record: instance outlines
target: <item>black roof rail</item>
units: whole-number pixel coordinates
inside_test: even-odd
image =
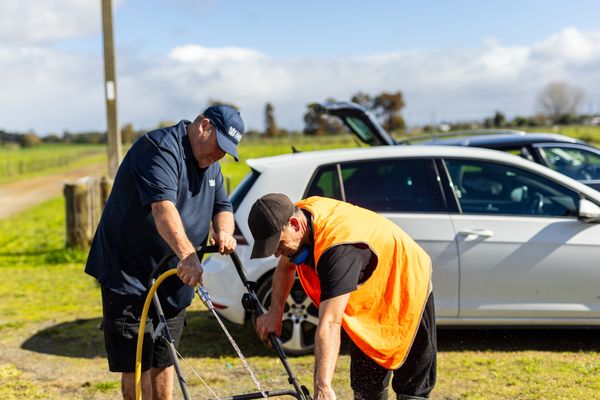
[[[430,139],[434,139],[454,137],[488,135],[503,134],[520,135],[518,136],[526,135],[525,131],[510,129],[478,129],[474,130],[468,130],[447,132],[413,136],[405,139],[397,140],[397,144],[409,144],[414,141],[420,141]]]

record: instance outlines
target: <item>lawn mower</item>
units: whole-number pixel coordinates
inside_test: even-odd
[[[182,373],[177,351],[166,323],[166,318],[163,312],[157,292],[158,287],[168,278],[176,274],[176,268],[169,268],[169,262],[177,256],[172,253],[164,256],[150,276],[150,289],[146,297],[141,317],[140,326],[145,326],[150,305],[153,302],[158,319],[158,323],[152,336],[154,340],[165,340],[168,344],[178,382],[184,399],[190,400],[191,398],[186,381]],[[213,400],[244,400],[288,396],[301,400],[313,400],[306,386],[301,385],[292,371],[280,341],[274,334],[270,334],[269,339],[279,358],[288,376],[288,381],[294,389],[284,389],[268,391],[262,390],[256,381],[260,391],[240,394],[229,397],[217,397]],[[252,311],[258,316],[262,315],[264,311],[255,293],[256,283],[249,280],[237,254],[233,252],[230,256],[241,280],[247,291],[244,295],[242,301],[243,307],[248,311]],[[142,400],[141,381],[141,358],[144,336],[144,330],[139,328],[137,345],[135,375],[136,389],[136,400]],[[202,286],[196,286],[195,291],[206,306],[216,317],[242,360],[245,361],[235,343],[229,334],[216,313],[209,295]],[[218,246],[201,246],[195,249],[200,261],[205,254],[218,252]],[[217,395],[205,383],[213,395]],[[254,380],[252,371],[247,366]]]

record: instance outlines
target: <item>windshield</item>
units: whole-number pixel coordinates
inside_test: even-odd
[[[230,200],[232,204],[234,213],[236,212],[238,207],[254,183],[259,177],[260,173],[252,169],[251,172],[246,175],[234,190],[230,197]]]
[[[591,180],[600,179],[600,154],[580,148],[572,147],[550,146],[544,146],[539,148],[540,153],[547,166],[565,175],[578,180]]]

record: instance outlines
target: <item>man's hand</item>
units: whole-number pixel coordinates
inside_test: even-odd
[[[181,280],[185,284],[194,287],[198,284],[202,285],[202,279],[203,269],[197,254],[194,252],[181,259],[177,266],[177,275]]]
[[[270,311],[258,317],[256,321],[256,329],[259,336],[262,341],[270,346],[269,335],[270,333],[274,333],[277,337],[281,335],[282,327],[282,314],[274,313]]]
[[[237,243],[236,239],[229,233],[225,231],[221,230],[216,235],[211,238],[211,245],[218,244],[219,248],[219,254],[231,254],[235,250]]]
[[[336,395],[332,387],[330,386],[326,386],[322,387],[319,387],[315,388],[314,400],[336,400]]]

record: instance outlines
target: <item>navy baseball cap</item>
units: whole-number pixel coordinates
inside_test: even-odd
[[[238,157],[237,146],[241,140],[244,132],[244,123],[238,110],[232,107],[224,105],[215,105],[207,108],[203,113],[204,117],[208,118],[217,131],[217,141],[220,148],[224,151],[229,154],[238,162]]]

